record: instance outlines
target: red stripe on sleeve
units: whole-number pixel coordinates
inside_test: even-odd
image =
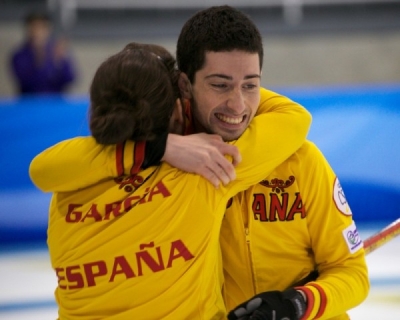
[[[124,160],[123,162],[124,156],[124,149],[125,143],[126,142],[117,144],[116,149],[116,162],[117,176],[122,176],[124,173]]]
[[[311,290],[306,287],[295,287],[296,290],[301,290],[306,295],[307,299],[307,308],[305,313],[301,319],[301,320],[308,319],[314,306],[314,296]]]
[[[315,319],[317,319],[321,317],[325,311],[327,302],[327,297],[324,291],[321,286],[316,283],[310,283],[306,285],[312,286],[317,289],[320,295],[321,300],[320,304],[319,309],[315,317]]]
[[[145,156],[145,141],[135,142],[134,157],[134,162],[130,172],[132,176],[133,175],[136,174],[139,172],[144,160]]]

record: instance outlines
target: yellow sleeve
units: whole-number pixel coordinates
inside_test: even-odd
[[[31,162],[29,169],[29,174],[32,181],[38,188],[45,192],[65,192],[80,189],[91,185],[108,178],[113,178],[125,175],[134,174],[140,170],[144,157],[144,143],[135,143],[132,141],[128,141],[122,144],[107,146],[100,145],[91,137],[79,137],[63,141],[45,150],[36,156]]]
[[[358,305],[366,298],[369,291],[369,284],[368,271],[362,242],[353,219],[351,210],[339,181],[326,159],[314,144],[310,144],[311,148],[310,156],[313,164],[308,168],[301,169],[302,174],[307,175],[309,183],[305,187],[304,193],[308,195],[304,204],[307,210],[307,223],[315,261],[320,275],[317,280],[299,288],[307,294],[308,306],[304,319],[327,319],[342,314]]]
[[[299,120],[301,125],[308,129],[311,123],[311,115],[306,111],[304,107],[297,103],[293,101],[289,98],[270,90],[264,88],[260,88],[260,100],[259,107],[256,114],[257,115],[265,113],[270,112],[285,110],[302,113],[308,113],[307,117],[297,119],[298,122]]]

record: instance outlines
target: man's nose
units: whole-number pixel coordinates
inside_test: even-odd
[[[246,109],[244,96],[243,93],[240,88],[235,88],[230,92],[227,105],[233,111],[237,114],[239,115],[243,113]]]

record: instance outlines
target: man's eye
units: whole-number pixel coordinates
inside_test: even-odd
[[[250,90],[258,88],[258,86],[254,84],[248,84],[244,86],[246,89]]]
[[[212,87],[220,89],[223,89],[227,87],[227,85],[225,84],[212,84],[211,83]]]

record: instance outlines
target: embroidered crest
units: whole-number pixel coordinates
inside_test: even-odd
[[[294,182],[295,181],[295,177],[294,176],[290,176],[286,181],[276,178],[273,179],[269,181],[270,180],[264,180],[260,182],[260,184],[266,187],[272,188],[272,191],[275,192],[279,193],[281,192],[285,192],[285,188],[287,188],[291,186]]]
[[[142,177],[138,175],[130,175],[132,176],[119,177],[114,179],[115,182],[120,185],[119,188],[120,189],[124,189],[127,193],[132,192],[138,188],[144,181],[143,177]]]
[[[352,215],[352,212],[349,206],[343,190],[338,178],[336,177],[334,182],[333,195],[333,199],[338,210],[345,215],[350,216]]]

